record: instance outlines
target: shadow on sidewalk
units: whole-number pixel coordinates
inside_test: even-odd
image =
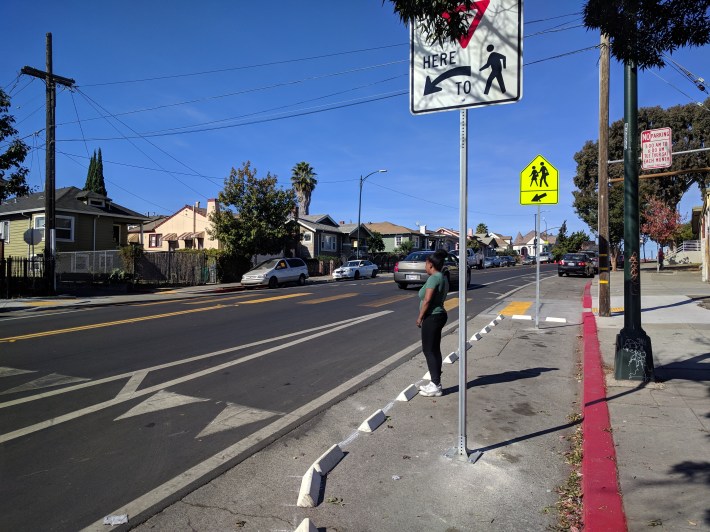
[[[561,431],[572,428],[582,423],[582,419],[569,422],[564,424],[527,434],[522,436],[518,436],[510,439],[473,450],[473,452],[482,452],[482,453],[504,447],[516,443],[552,433]]]
[[[559,370],[559,368],[536,367],[528,369],[516,371],[509,371],[501,373],[489,375],[483,375],[467,383],[467,390],[475,386],[480,386],[510,382],[530,378],[537,377],[546,372]],[[444,395],[458,392],[459,386],[457,385],[443,389]]]
[[[656,367],[654,370],[657,382],[663,382],[673,380],[706,381],[710,380],[710,365],[706,362],[710,360],[710,353],[704,353],[687,359]]]

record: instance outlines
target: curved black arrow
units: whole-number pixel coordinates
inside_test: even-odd
[[[531,201],[534,202],[538,202],[542,200],[543,198],[547,196],[547,193],[543,193],[541,194],[537,194],[533,197]]]
[[[446,79],[456,76],[471,76],[471,66],[463,66],[461,67],[457,67],[447,71],[440,75],[432,81],[428,75],[426,79],[424,91],[423,95],[428,95],[443,90],[437,85]]]

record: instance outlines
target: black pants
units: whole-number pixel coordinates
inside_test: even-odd
[[[439,385],[440,383],[442,368],[442,363],[441,342],[442,330],[447,321],[447,313],[441,313],[439,314],[431,314],[425,317],[422,323],[421,331],[422,349],[425,356],[432,383]]]

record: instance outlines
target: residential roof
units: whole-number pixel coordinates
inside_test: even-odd
[[[128,221],[147,221],[148,217],[111,201],[108,197],[89,191],[85,191],[72,186],[55,190],[55,212],[60,213],[70,212],[79,214],[110,216],[114,218],[122,218]],[[0,215],[7,215],[32,212],[42,212],[45,208],[45,192],[41,191],[27,196],[15,197],[0,205]],[[105,202],[103,206],[88,203],[88,199],[99,199]]]
[[[156,231],[158,227],[166,223],[186,209],[191,210],[196,214],[206,218],[207,216],[207,208],[197,208],[191,205],[185,205],[173,214],[169,216],[165,216],[162,220],[154,225],[150,232]],[[165,238],[162,239],[165,240]]]
[[[314,232],[330,232],[335,233],[340,232],[339,227],[320,223],[312,222],[303,219],[299,217],[298,224],[307,228]]]
[[[299,215],[298,220],[303,220],[307,222],[320,224],[325,225],[330,225],[333,227],[338,227],[339,224],[328,214],[318,214],[314,215]]]
[[[348,224],[340,224],[339,229],[342,233],[350,235],[357,233],[358,225],[350,223]],[[369,229],[366,224],[362,223],[361,226],[361,232],[363,229],[366,233],[371,235],[373,233]]]
[[[384,235],[397,234],[419,234],[419,231],[407,228],[403,226],[397,225],[390,222],[379,222],[375,223],[369,223],[365,224],[369,230],[373,232],[377,232]]]

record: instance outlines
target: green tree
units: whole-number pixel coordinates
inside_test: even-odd
[[[368,248],[369,252],[374,253],[381,252],[385,250],[385,246],[383,238],[381,233],[373,231],[369,239],[368,244]]]
[[[95,150],[90,160],[87,176],[83,190],[92,191],[105,196],[107,195],[103,173],[103,166],[101,149],[99,147],[98,154]]]
[[[681,244],[685,241],[690,240],[697,240],[698,235],[693,232],[692,225],[689,221],[681,224],[678,228],[674,238],[675,248]]]
[[[394,250],[396,254],[401,254],[406,255],[412,252],[414,245],[413,247],[413,242],[410,240],[403,240],[400,246]]]
[[[211,237],[219,239],[227,252],[235,256],[242,256],[250,258],[258,254],[274,254],[283,251],[292,236],[289,232],[288,218],[295,209],[295,195],[293,190],[277,190],[277,178],[269,173],[263,178],[258,178],[256,170],[248,160],[241,168],[231,170],[229,177],[225,179],[224,188],[219,194],[218,201],[223,208],[211,214],[212,229],[208,231]]]
[[[457,11],[457,7],[461,4],[460,0],[390,0],[394,7],[394,11],[405,25],[412,24],[415,20],[424,27],[429,36],[430,42],[442,44],[448,41],[454,42],[468,33],[470,24],[466,11]],[[447,13],[447,18],[442,17],[442,13]]]
[[[15,120],[13,116],[8,113],[11,104],[10,97],[0,88],[0,143],[4,148],[5,152],[0,152],[0,204],[9,197],[27,195],[31,192],[26,180],[29,170],[22,165],[29,150],[28,146],[20,139],[16,137],[17,133],[13,126]]]
[[[299,162],[293,167],[292,172],[291,181],[296,194],[298,205],[298,209],[299,216],[304,215],[308,215],[311,199],[311,195],[317,184],[315,177],[317,175],[311,165],[305,162]]]
[[[476,228],[476,234],[488,234],[488,228],[486,224],[484,223],[479,223]]]
[[[566,219],[560,227],[558,233],[555,244],[552,248],[551,251],[555,259],[555,260],[559,260],[563,254],[567,252],[567,245],[569,238],[566,233],[567,233]]]
[[[589,29],[594,29],[610,36],[611,43],[610,54],[622,63],[634,61],[640,69],[665,66],[664,54],[686,46],[702,46],[710,42],[710,21],[707,14],[709,2],[702,0],[587,0],[583,11],[584,25]]]

